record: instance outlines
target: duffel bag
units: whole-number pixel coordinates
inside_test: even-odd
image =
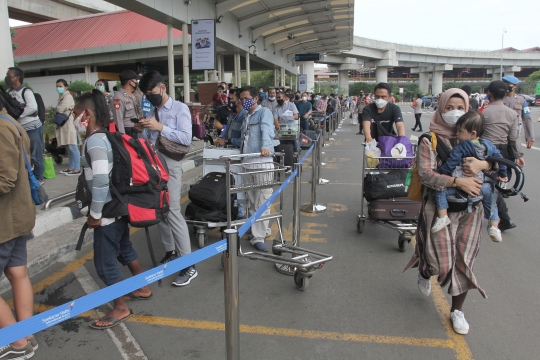
[[[219,172],[210,172],[190,188],[188,194],[190,201],[207,210],[222,210],[226,208],[226,198],[227,194],[226,181],[226,174]],[[234,179],[231,174],[230,184],[234,185]]]
[[[378,174],[368,173],[364,180],[364,197],[368,202],[379,199],[388,199],[392,198],[405,197],[408,195],[404,184],[409,170],[403,169],[389,171],[388,173],[380,173]]]

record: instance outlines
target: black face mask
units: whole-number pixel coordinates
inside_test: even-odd
[[[282,106],[284,104],[284,100],[282,99],[278,99],[277,102],[279,106]]]
[[[229,105],[229,109],[230,107],[231,111],[236,112],[236,103],[234,102],[230,102]]]
[[[507,93],[510,93],[515,90],[515,85],[513,85],[507,84]]]
[[[6,76],[4,80],[6,81],[4,82],[8,85],[11,85],[12,83],[12,77],[8,76]]]
[[[146,97],[153,106],[158,107],[161,105],[163,98],[161,94],[147,94]]]
[[[132,85],[130,84],[133,88],[135,91],[138,87],[138,85],[136,82],[135,85]]]

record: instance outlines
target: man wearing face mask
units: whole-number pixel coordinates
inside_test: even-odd
[[[261,105],[264,100],[268,99],[268,94],[266,93],[265,92],[263,87],[260,87],[259,90],[259,97],[258,104]]]
[[[224,146],[227,144],[233,145],[236,148],[240,148],[242,144],[241,133],[244,120],[247,115],[247,111],[243,109],[241,101],[239,101],[239,89],[230,92],[230,101],[232,102],[231,109],[231,113],[228,120],[228,126],[225,133],[224,131],[215,142],[215,146]]]
[[[140,81],[141,90],[154,107],[143,120],[139,121],[136,126],[141,133],[141,137],[148,139],[154,145],[160,135],[171,142],[189,146],[192,140],[192,128],[191,115],[188,107],[184,104],[171,98],[166,92],[166,88],[162,76],[157,71],[153,70],[145,74]],[[181,193],[182,165],[180,161],[172,159],[162,154],[167,164],[170,177],[168,183],[170,199],[170,210],[167,218],[158,224],[162,240],[166,253],[160,263],[165,263],[191,253],[191,247],[189,231],[186,223],[181,213],[180,201]],[[172,284],[176,286],[185,286],[198,275],[194,265],[182,270]]]
[[[312,105],[309,101],[308,103],[307,93],[305,92],[301,94],[301,101],[300,101],[295,104],[298,111],[300,122],[301,129],[304,131],[309,129],[309,124],[308,120],[311,115],[313,109]]]
[[[374,139],[377,141],[379,136],[396,135],[394,128],[394,123],[397,130],[397,135],[404,136],[405,136],[405,129],[401,111],[399,107],[390,101],[391,97],[391,89],[388,83],[380,83],[375,86],[374,91],[375,101],[364,107],[362,113],[362,124],[366,142],[370,142]]]
[[[120,80],[122,87],[119,91],[116,91],[112,99],[111,106],[111,110],[113,114],[113,119],[117,126],[119,132],[124,133],[133,137],[138,137],[139,132],[134,127],[134,123],[130,119],[141,119],[142,115],[137,105],[137,100],[134,93],[138,86],[137,75],[133,70],[125,70],[120,73]]]
[[[517,95],[515,92],[520,82],[519,79],[513,76],[508,75],[503,77],[503,81],[507,86],[508,88],[506,96],[503,100],[504,105],[515,111],[518,116],[519,124],[518,133],[521,134],[522,125],[525,133],[526,148],[530,149],[534,143],[535,135],[532,120],[528,103],[521,95]]]
[[[274,88],[269,88],[268,93],[268,97],[261,102],[261,106],[262,106],[269,109],[272,113],[277,105],[276,98],[276,89]]]

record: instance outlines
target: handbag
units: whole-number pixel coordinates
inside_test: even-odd
[[[71,115],[71,111],[69,115],[64,115],[66,114],[56,112],[54,118],[53,117],[53,121],[58,127],[62,127],[68,120]]]
[[[25,150],[22,144],[22,148],[25,159],[25,164],[28,174],[28,178],[30,186],[32,199],[36,205],[40,205],[48,200],[48,196],[44,189],[39,182],[35,177],[33,173]],[[0,117],[4,118],[13,123],[19,132],[22,137],[21,133],[12,120],[5,116],[0,116]]]
[[[155,146],[158,151],[164,155],[174,160],[178,161],[182,160],[189,151],[190,146],[177,143],[168,139],[160,134],[157,139]],[[155,117],[157,121],[159,121],[159,117],[157,108],[155,108]]]

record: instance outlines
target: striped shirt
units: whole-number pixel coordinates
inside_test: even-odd
[[[111,145],[105,133],[96,133],[87,138],[84,147],[83,152],[84,156],[81,157],[81,163],[84,170],[85,178],[92,193],[92,202],[90,208],[90,214],[94,219],[102,219],[102,211],[105,204],[112,200],[112,198],[109,187],[110,183],[110,175],[113,165],[113,154]],[[102,226],[106,226],[115,221],[114,219],[103,218],[102,221]]]

